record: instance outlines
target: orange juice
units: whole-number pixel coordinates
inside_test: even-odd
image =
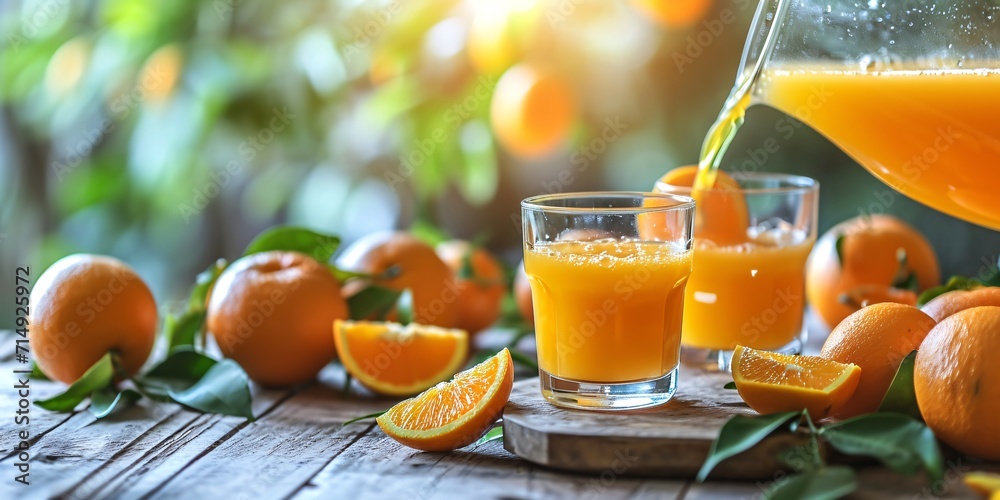
[[[562,241],[536,244],[525,252],[525,270],[531,285],[536,326],[536,337],[539,368],[555,376],[576,381],[611,383],[647,380],[664,376],[678,366],[684,289],[691,270],[691,252],[670,243],[606,239],[595,241]]]
[[[804,307],[804,275],[805,263],[813,243],[811,239],[788,246],[769,246],[751,242],[730,246],[716,246],[707,240],[695,239],[693,270],[685,294],[682,342],[686,346],[708,349],[731,350],[739,345],[768,350],[780,348],[798,337],[801,332]]]
[[[761,75],[753,101],[769,105],[797,118],[826,136],[878,178],[905,195],[943,212],[1000,231],[1000,199],[994,187],[1000,183],[1000,100],[1000,70],[908,71],[904,68],[880,72],[804,68],[767,68]]]

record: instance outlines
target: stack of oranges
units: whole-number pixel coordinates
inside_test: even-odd
[[[917,405],[924,420],[940,439],[964,454],[992,460],[1000,460],[1000,422],[994,418],[1000,410],[1000,365],[990,361],[990,355],[1000,349],[1000,288],[990,287],[946,292],[917,309],[916,292],[935,286],[939,278],[936,256],[925,238],[905,223],[889,216],[875,216],[865,219],[854,219],[834,227],[817,242],[806,271],[810,304],[822,319],[834,327],[819,356],[786,356],[739,347],[733,358],[733,378],[746,403],[761,413],[808,408],[813,418],[848,418],[878,410],[904,358],[917,350],[913,379]]]
[[[327,263],[296,251],[266,251],[248,254],[226,267],[210,285],[204,305],[206,331],[213,337],[223,355],[238,362],[252,380],[264,386],[287,387],[309,382],[338,355],[346,371],[371,391],[390,396],[410,396],[426,391],[422,396],[401,402],[378,421],[388,435],[419,449],[442,450],[465,446],[476,439],[498,419],[511,391],[514,367],[506,349],[469,370],[456,374],[469,358],[470,336],[492,326],[501,315],[501,303],[508,290],[504,267],[487,251],[463,240],[446,241],[435,248],[405,232],[383,232],[364,237],[343,251],[336,265],[350,277],[340,280]],[[111,353],[118,380],[139,373],[153,349],[158,322],[157,305],[149,288],[131,267],[111,257],[79,254],[59,260],[40,276],[31,293],[30,341],[41,370],[53,379],[71,385],[107,353]],[[371,287],[408,294],[415,322],[407,325],[382,321],[351,321],[351,301]],[[530,312],[530,291],[519,291],[521,309]],[[409,419],[414,412],[427,418]]]
[[[269,386],[290,386],[308,382],[338,354],[347,371],[368,388],[387,395],[412,395],[452,376],[466,362],[470,336],[493,325],[501,314],[501,302],[508,289],[502,265],[486,250],[460,240],[444,242],[435,248],[407,232],[391,231],[371,234],[348,246],[335,261],[338,268],[354,274],[342,283],[335,278],[326,265],[302,253],[277,251],[252,254],[237,260],[224,271],[214,285],[208,301],[207,326],[224,354],[240,363],[253,381]],[[371,286],[408,294],[413,324],[407,327],[367,317],[352,322],[348,303]],[[396,320],[401,316],[392,309],[385,319]]]

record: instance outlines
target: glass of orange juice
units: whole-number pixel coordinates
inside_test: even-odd
[[[805,264],[816,237],[819,184],[808,177],[766,173],[725,174],[721,172],[712,189],[693,191],[690,186],[666,184],[662,179],[655,187],[656,192],[693,196],[698,206],[694,229],[693,269],[685,292],[682,341],[684,362],[728,370],[733,350],[737,345],[787,353],[800,353],[805,340],[804,315]],[[678,179],[688,184],[690,178]]]
[[[524,266],[532,292],[542,395],[552,404],[570,408],[610,410],[649,407],[667,402],[676,391],[680,349],[684,290],[692,265],[692,232],[694,201],[689,197],[649,193],[623,192],[547,194],[522,201]]]

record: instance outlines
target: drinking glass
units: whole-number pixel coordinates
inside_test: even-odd
[[[522,201],[524,264],[532,292],[542,395],[553,405],[582,409],[618,410],[654,406],[667,402],[676,391],[679,360],[684,290],[691,271],[694,200],[685,196],[631,192],[600,192],[541,195]]]
[[[804,315],[805,264],[816,237],[819,186],[815,180],[800,176],[765,173],[747,173],[721,177],[712,189],[693,191],[691,187],[677,186],[658,182],[653,191],[694,197],[698,205],[694,229],[693,269],[685,292],[682,341],[684,362],[727,370],[736,345],[786,353],[800,353],[805,340]]]

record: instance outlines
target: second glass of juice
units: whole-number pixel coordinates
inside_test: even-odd
[[[692,265],[692,232],[694,201],[688,197],[648,193],[606,192],[542,195],[522,201],[524,264],[532,292],[542,395],[553,405],[583,409],[628,409],[653,406],[667,402],[676,390],[679,360],[684,291]]]
[[[683,326],[684,362],[728,370],[733,349],[738,345],[765,350],[800,354],[805,337],[804,317],[805,299],[805,264],[816,237],[819,186],[815,180],[806,177],[765,173],[725,174],[721,172],[713,188],[694,192],[691,187],[657,183],[655,192],[689,195],[697,200],[698,210],[695,223],[693,268],[685,296]]]

